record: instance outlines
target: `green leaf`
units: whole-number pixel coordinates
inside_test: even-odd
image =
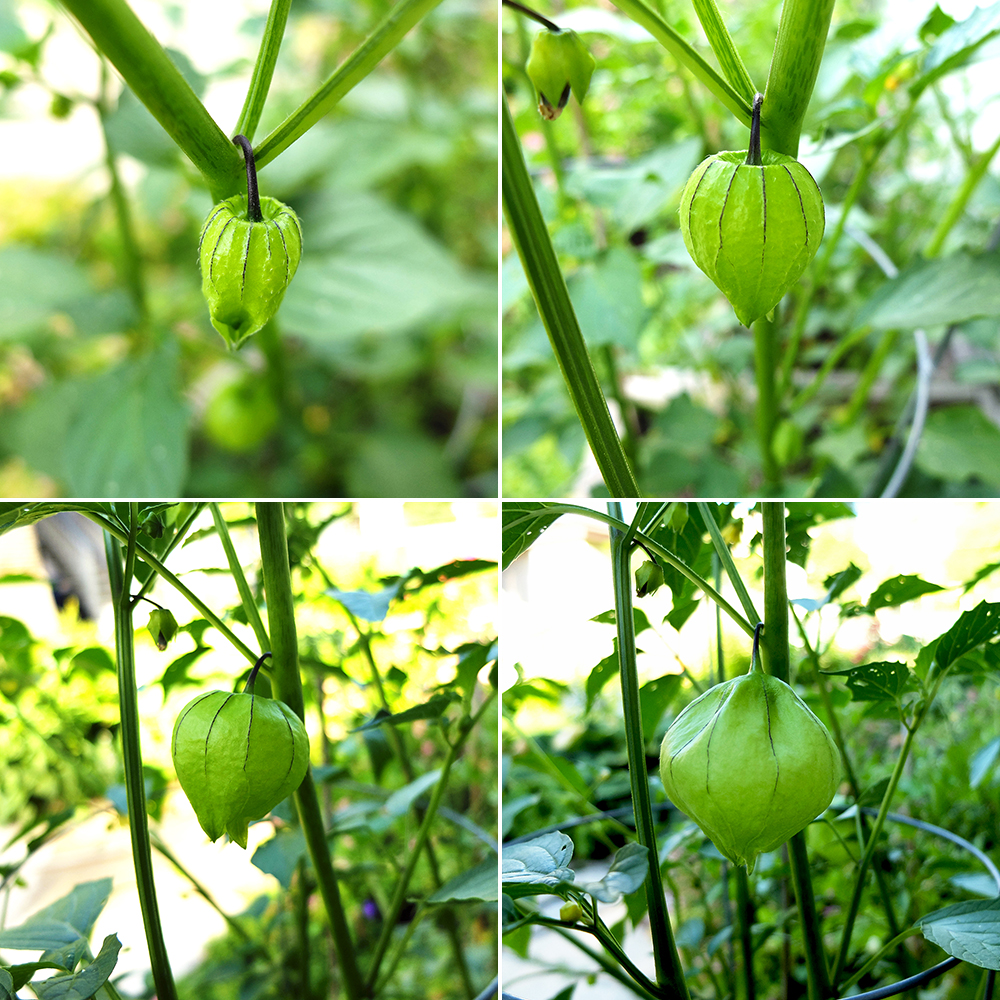
[[[617,903],[622,896],[636,891],[643,883],[648,873],[648,849],[644,846],[631,841],[617,851],[608,872],[602,879],[592,882],[575,882],[574,887],[605,903]]]
[[[923,60],[921,76],[911,85],[911,91],[915,97],[933,82],[950,72],[967,64],[974,53],[985,43],[1000,34],[1000,4],[994,4],[989,7],[975,9],[965,21],[956,23],[942,33]]]
[[[589,345],[612,344],[631,350],[636,349],[640,332],[647,321],[648,311],[642,300],[642,275],[635,255],[621,248],[610,250],[598,263],[585,265],[568,282],[570,294],[583,333]]]
[[[518,503],[504,503],[502,511],[502,568],[506,568],[542,534],[561,514],[549,512],[549,504],[538,502],[522,502]]]
[[[303,213],[303,225],[308,235],[307,252],[284,299],[281,315],[283,327],[309,341],[312,346],[338,359],[348,370],[362,360],[372,334],[381,337],[402,334],[424,324],[442,325],[471,308],[482,310],[496,307],[496,280],[488,287],[483,276],[466,271],[445,249],[410,218],[371,193],[330,189],[319,195],[311,210]]]
[[[572,839],[563,833],[557,831],[543,835],[525,843],[506,845],[502,848],[501,875],[504,893],[515,898],[522,896],[552,892],[553,887],[565,881],[573,881],[575,874],[568,864],[572,857],[574,848]]]
[[[962,614],[952,627],[937,640],[935,660],[939,669],[946,669],[963,655],[976,647],[1000,634],[1000,603],[990,604],[984,601],[975,608]]]
[[[856,326],[869,325],[877,329],[908,329],[964,322],[977,317],[1000,315],[1000,261],[995,254],[974,257],[966,253],[958,253],[950,257],[919,261],[879,287],[861,308],[854,322]]]
[[[1000,755],[1000,737],[996,737],[976,752],[970,762],[969,769],[969,782],[971,788],[977,788],[990,771]]]
[[[439,769],[421,775],[406,785],[393,792],[383,805],[383,809],[386,814],[393,817],[401,816],[408,812],[414,801],[439,781],[441,773]]]
[[[824,676],[844,676],[851,693],[853,701],[897,702],[904,691],[913,685],[911,674],[905,663],[880,661],[836,671],[824,671]]]
[[[122,946],[116,935],[112,934],[105,937],[99,954],[91,963],[77,972],[67,975],[53,977],[32,985],[40,1000],[89,1000],[93,998],[110,977],[116,965],[119,952]]]
[[[925,594],[943,591],[945,587],[922,580],[918,575],[900,575],[883,582],[871,595],[866,605],[866,609],[870,614],[883,607],[896,607],[915,599]]]
[[[85,272],[77,263],[61,255],[12,244],[0,249],[0,274],[4,275],[0,287],[0,341],[15,338],[42,327],[52,314],[58,311],[66,311],[72,302],[89,298],[93,293]]]
[[[589,714],[596,700],[604,686],[614,677],[618,674],[620,667],[617,649],[617,640],[615,640],[615,651],[597,663],[592,669],[588,675],[586,683],[586,706],[585,711]]]
[[[928,416],[917,452],[916,463],[921,470],[929,475],[960,483],[974,478],[992,485],[1000,485],[1000,431],[976,406],[954,406],[932,411]]]
[[[400,712],[390,714],[380,710],[373,719],[352,731],[360,732],[385,723],[393,725],[407,724],[413,721],[431,719],[440,719],[455,699],[453,695],[436,694],[425,702]]]
[[[474,867],[453,877],[427,898],[427,903],[437,903],[458,900],[478,899],[488,901],[498,900],[498,860],[495,855],[485,859]]]
[[[111,893],[112,879],[108,877],[76,885],[68,894],[29,917],[20,926],[0,929],[0,947],[13,949],[40,950],[54,949],[73,942],[79,938],[89,938],[96,920],[104,908]]]
[[[679,690],[682,678],[680,674],[667,674],[648,682],[640,687],[640,702],[643,738],[646,743],[652,739],[663,714]]]
[[[62,381],[42,389],[26,407],[13,416],[8,442],[29,464],[59,480],[69,495],[98,497],[131,496],[169,496],[181,493],[187,465],[187,409],[178,389],[178,352],[175,344],[168,343],[155,350],[125,362],[94,378]]]
[[[964,902],[949,906],[922,917],[916,922],[926,939],[938,945],[950,955],[982,968],[1000,971],[1000,897],[987,900]]]

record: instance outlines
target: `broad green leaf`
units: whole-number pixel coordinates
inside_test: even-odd
[[[353,591],[347,592],[334,589],[327,589],[324,593],[334,599],[354,615],[366,621],[373,622],[379,622],[384,619],[393,600],[399,595],[399,583],[376,592],[362,591]]]
[[[504,503],[502,509],[502,567],[505,569],[541,535],[561,514],[548,511],[549,504],[539,502],[520,502],[516,503]]]
[[[68,894],[29,917],[20,926],[0,929],[0,947],[14,949],[43,950],[54,949],[73,942],[78,938],[89,938],[96,920],[104,908],[111,893],[112,879],[109,877],[78,884]]]
[[[0,249],[0,274],[4,275],[0,287],[0,340],[13,339],[41,327],[53,313],[66,310],[72,301],[86,299],[93,293],[83,268],[66,256],[12,244]]]
[[[950,257],[919,261],[879,287],[861,308],[855,319],[855,326],[869,325],[877,329],[908,329],[958,323],[978,317],[1000,315],[1000,261],[995,254],[974,257],[964,252]]]
[[[995,486],[1000,484],[1000,431],[976,406],[954,406],[932,411],[928,416],[917,452],[916,463],[921,470],[929,475],[960,483],[973,478]]]
[[[1000,634],[1000,603],[990,604],[984,601],[975,608],[962,614],[952,627],[937,640],[935,659],[939,669],[944,670],[969,651]]]
[[[881,661],[835,671],[824,671],[824,676],[844,676],[851,693],[853,701],[868,701],[879,702],[898,701],[903,692],[912,685],[912,678],[906,663]]]
[[[421,775],[413,781],[393,792],[385,802],[383,808],[386,814],[395,817],[405,814],[409,809],[415,800],[438,782],[441,774],[441,770],[435,770]]]
[[[441,325],[470,310],[496,310],[496,277],[489,286],[483,275],[467,272],[439,243],[424,232],[411,218],[368,192],[329,190],[320,195],[311,210],[303,213],[304,228],[309,234],[306,253],[285,298],[280,316],[284,328],[340,361],[348,372],[364,362],[364,353],[372,349],[371,337],[385,338],[403,334],[423,324]],[[399,340],[394,348],[397,354],[406,344]]]
[[[616,639],[614,643],[614,651],[595,665],[588,675],[585,686],[586,692],[586,705],[585,712],[589,714],[602,689],[613,677],[617,676],[620,668]]]
[[[472,868],[453,877],[428,897],[427,902],[431,903],[446,902],[452,900],[462,900],[475,899],[493,901],[498,899],[498,858],[493,854]]]
[[[53,977],[33,984],[33,988],[38,996],[39,1000],[91,1000],[111,976],[114,970],[119,952],[122,946],[116,935],[112,934],[105,937],[100,952],[91,963],[77,972],[67,975]]]
[[[648,682],[640,687],[640,702],[643,738],[646,743],[652,739],[663,714],[680,689],[682,677],[680,674],[667,674]]]
[[[1000,737],[996,737],[976,752],[970,762],[969,773],[970,787],[974,788],[978,787],[989,773],[1000,755]]]
[[[949,954],[979,967],[1000,971],[1000,897],[981,901],[968,901],[952,905],[927,915],[917,921],[925,938],[939,946]]]
[[[620,248],[614,248],[598,261],[581,268],[568,282],[570,295],[586,341],[589,345],[614,344],[631,351],[636,348],[639,335],[649,314],[642,297],[642,274],[635,254]]]
[[[400,725],[409,723],[413,721],[429,719],[439,719],[455,699],[452,695],[436,694],[425,702],[400,712],[392,714],[379,710],[373,718],[368,722],[354,730],[360,732],[385,723],[393,725]]]
[[[933,82],[951,71],[967,64],[975,52],[985,43],[1000,34],[1000,4],[993,4],[988,7],[976,8],[966,20],[954,24],[942,33],[923,60],[921,76],[910,86],[914,98]]]
[[[568,866],[573,854],[574,846],[571,838],[557,830],[527,842],[503,847],[501,862],[501,877],[505,894],[515,897],[549,892],[562,882],[573,881],[575,874]]]
[[[929,593],[937,592],[947,589],[939,585],[927,582],[915,575],[900,575],[882,583],[870,596],[865,609],[871,614],[883,607],[896,607]]]
[[[574,882],[574,888],[587,893],[604,903],[617,903],[621,897],[637,890],[643,883],[648,873],[648,848],[635,842],[629,842],[617,851],[607,874],[601,880],[590,882]]]

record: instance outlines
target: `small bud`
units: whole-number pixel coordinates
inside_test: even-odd
[[[566,903],[561,907],[559,912],[560,920],[571,922],[578,921],[582,916],[582,909],[578,903],[572,901]]]
[[[635,572],[636,586],[636,597],[643,597],[654,593],[664,584],[664,578],[662,570],[656,563],[650,560],[645,560]]]
[[[538,94],[540,115],[551,121],[560,115],[568,100],[571,90],[581,104],[586,94],[595,66],[595,60],[577,34],[571,30],[550,31],[545,29],[535,37],[526,66],[526,70]]]
[[[178,630],[178,624],[170,610],[158,608],[151,612],[147,628],[159,651],[163,652]]]

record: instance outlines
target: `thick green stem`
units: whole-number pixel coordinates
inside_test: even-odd
[[[272,687],[275,695],[304,720],[304,699],[298,665],[298,647],[284,517],[281,503],[259,503],[255,505],[270,636],[270,648],[273,654]],[[330,923],[340,969],[344,994],[348,1000],[361,1000],[365,995],[356,955],[333,866],[315,786],[310,769],[294,796],[306,841]]]
[[[767,495],[780,495],[781,472],[773,450],[773,439],[779,416],[777,396],[775,390],[778,373],[776,359],[776,325],[764,316],[753,323],[755,381],[758,394],[756,410],[756,422],[764,476],[763,493]]]
[[[766,144],[773,150],[796,157],[802,126],[822,58],[835,0],[784,0],[765,92],[766,113],[763,124]]]
[[[789,682],[789,619],[786,570],[785,504],[780,501],[767,501],[762,504],[765,602],[765,626],[763,642],[768,672],[784,682]],[[800,833],[788,842],[790,867],[803,934],[808,982],[809,1000],[822,1000],[830,995],[829,979],[805,846],[804,834]]]
[[[752,926],[754,921],[754,908],[749,889],[749,880],[746,868],[740,864],[734,870],[737,893],[737,906],[736,910],[739,939],[743,958],[743,975],[740,981],[742,989],[738,994],[742,1000],[756,1000],[756,983],[753,970]]]
[[[130,591],[134,568],[138,527],[138,504],[130,503],[130,526],[124,563],[119,542],[105,534],[106,559],[113,598],[122,747],[132,851],[140,905],[152,972],[157,994],[163,1000],[176,1000],[177,994],[164,941],[154,882],[141,753],[134,654],[133,606]]]
[[[503,101],[502,178],[504,212],[542,321],[577,414],[610,495],[618,497],[639,497],[639,488],[614,425],[588,351],[534,191],[521,146],[506,100]]]
[[[133,91],[180,148],[206,178],[214,192],[234,187],[242,165],[228,138],[220,129],[162,47],[136,16],[125,0],[63,0],[63,4],[91,37],[99,51],[109,59]]]
[[[665,986],[679,998],[688,997],[686,981],[672,932],[664,894],[650,796],[640,707],[633,610],[631,595],[632,579],[630,561],[634,530],[623,531],[621,503],[608,503],[608,516],[617,519],[619,526],[611,529],[612,564],[625,735],[634,815],[638,842],[647,848],[649,864],[645,884],[657,983]]]

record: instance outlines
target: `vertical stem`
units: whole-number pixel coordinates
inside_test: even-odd
[[[737,890],[737,924],[743,960],[742,995],[741,1000],[756,1000],[755,980],[753,970],[752,926],[754,917],[754,908],[749,891],[749,882],[746,867],[741,864],[733,867]]]
[[[765,587],[765,625],[763,643],[768,673],[787,683],[789,679],[789,620],[786,573],[785,505],[780,501],[764,501],[763,506],[764,583]],[[811,1000],[821,1000],[831,995],[829,978],[815,903],[805,845],[805,835],[802,831],[788,841],[790,867],[803,933],[808,980],[808,995]]]
[[[667,912],[651,805],[642,729],[635,645],[635,632],[631,594],[630,545],[632,533],[616,527],[611,529],[611,548],[617,632],[626,744],[637,840],[647,848],[649,865],[645,884],[657,982],[673,991],[680,1000],[687,1000],[688,991]],[[608,503],[609,516],[622,520],[621,503]]]
[[[503,103],[502,178],[504,213],[534,299],[568,391],[589,444],[610,495],[620,497],[639,497],[639,488],[614,425],[583,336],[538,203],[510,111],[504,99]]]
[[[160,1000],[176,1000],[177,994],[163,937],[153,874],[141,754],[134,655],[134,633],[130,587],[133,576],[138,526],[138,504],[130,503],[130,528],[124,566],[119,541],[105,533],[105,549],[113,600],[122,745],[132,851],[141,911],[155,988]]]
[[[276,698],[283,702],[304,720],[304,701],[298,665],[297,639],[284,518],[281,503],[262,503],[255,504],[273,661],[272,686]],[[294,796],[303,830],[330,923],[347,1000],[358,1000],[365,996],[352,940],[333,867],[316,790],[310,769]]]
[[[764,124],[767,145],[775,151],[796,157],[803,122],[822,58],[835,0],[784,0],[765,92],[766,114]]]
[[[773,449],[773,435],[778,422],[778,403],[775,389],[778,376],[775,347],[776,325],[764,316],[753,323],[755,381],[758,392],[756,415],[758,438],[764,476],[763,493],[768,496],[779,494],[781,474]]]

